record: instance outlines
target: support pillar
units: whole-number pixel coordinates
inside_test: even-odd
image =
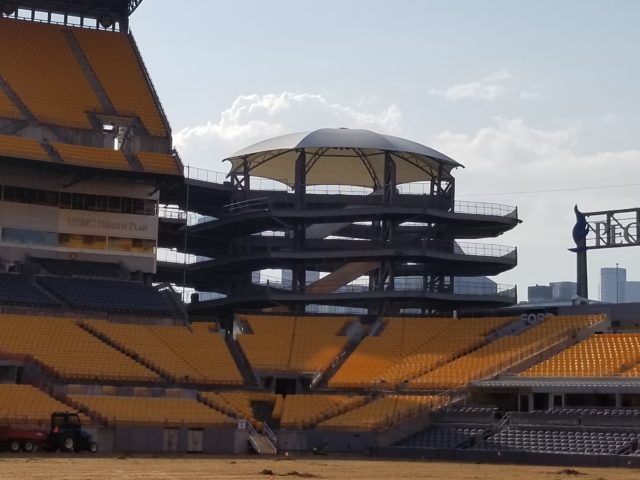
[[[295,164],[295,183],[294,185],[296,209],[300,210],[304,209],[306,198],[306,153],[304,149],[301,149]],[[292,273],[292,290],[296,293],[305,293],[306,289],[306,270],[304,260],[296,260]],[[306,242],[306,226],[303,220],[296,219],[293,229],[294,247],[296,251],[301,252],[305,250]]]

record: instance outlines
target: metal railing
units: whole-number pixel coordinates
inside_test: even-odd
[[[435,293],[447,293],[484,296],[496,295],[517,298],[516,286],[507,284],[455,281],[453,285],[446,285],[440,289],[424,288],[422,277],[401,277],[395,280],[394,291],[397,295],[413,296],[416,292]],[[329,293],[365,293],[369,291],[369,284],[360,279],[344,285],[339,282],[322,282]],[[292,280],[268,276],[263,276],[257,281],[252,283],[248,288],[259,286],[276,290],[293,291],[293,284]],[[308,281],[305,284],[310,285],[318,280]]]
[[[227,173],[218,172],[191,166],[185,166],[184,173],[186,178],[202,181],[210,183],[223,184],[227,181]]]
[[[263,432],[264,434],[272,444],[274,448],[277,444],[277,437],[276,435],[266,422],[264,422],[263,425]]]
[[[187,225],[189,226],[203,223],[215,220],[215,217],[207,216],[199,214],[192,212],[187,212],[183,210],[173,207],[169,207],[165,206],[158,209],[158,214],[160,218],[186,220]]]
[[[517,259],[517,247],[494,244],[488,244],[469,242],[455,242],[452,251],[450,243],[428,242],[417,244],[414,242],[396,242],[388,246],[370,243],[370,248],[389,248],[397,250],[401,249],[405,249],[413,253],[417,250],[425,256],[430,252],[436,252],[455,255],[453,256],[478,256],[492,258]],[[158,248],[158,260],[162,261],[182,263],[195,263],[212,259],[207,257],[188,256],[194,260],[185,260],[181,257],[182,253],[170,250]],[[270,239],[280,239],[284,237],[273,235],[265,235],[267,241],[264,246],[267,252],[279,251],[278,245],[272,247]],[[247,211],[255,211],[251,205],[247,205]],[[166,252],[174,252],[171,254]]]
[[[454,212],[458,213],[462,213],[482,215],[517,218],[517,207],[507,205],[483,202],[464,201],[456,200],[454,203]]]
[[[472,242],[459,242],[457,240],[454,244],[453,254],[464,255],[482,256],[498,258],[517,258],[517,247],[494,244],[488,244]]]
[[[237,214],[258,211],[266,211],[270,210],[271,203],[269,198],[264,197],[262,198],[250,199],[225,205],[223,207],[223,212],[226,214]]]
[[[482,215],[517,218],[517,207],[508,205],[493,203],[456,200],[454,206],[454,212],[459,213],[478,214]],[[373,188],[348,185],[310,185],[305,188],[308,194],[368,195],[372,194]],[[228,183],[228,173],[214,171],[191,166],[184,166],[185,177],[196,180],[220,184]],[[294,189],[283,181],[259,177],[250,177],[251,190],[279,191],[293,193]],[[398,185],[397,189],[400,194],[407,195],[431,195],[431,186],[429,182],[412,182]]]

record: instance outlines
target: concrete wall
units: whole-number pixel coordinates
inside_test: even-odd
[[[401,447],[389,447],[376,450],[378,456],[393,458],[440,460],[460,462],[493,463],[505,463],[518,464],[572,466],[611,467],[640,467],[640,457],[620,455],[557,454],[536,454],[524,452],[491,451],[481,450],[461,450],[406,448]]]
[[[189,427],[172,428],[118,425],[111,430],[113,437],[112,444],[107,432],[100,432],[99,437],[105,444],[104,448],[99,442],[100,449],[106,453],[110,451],[116,453],[189,453]],[[203,428],[203,453],[212,454],[239,454],[246,453],[247,437],[245,433],[234,428]],[[168,436],[174,437],[175,442],[167,442],[167,430],[171,430]]]
[[[322,446],[326,443],[326,451],[331,452],[344,452],[363,453],[371,451],[376,444],[376,434],[373,432],[336,432],[317,430],[296,431],[292,430],[282,430],[278,432],[278,442],[277,446],[279,451],[310,451],[314,448]]]

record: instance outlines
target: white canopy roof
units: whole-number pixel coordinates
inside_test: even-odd
[[[379,187],[383,182],[385,153],[389,153],[396,164],[396,180],[398,184],[417,181],[426,181],[436,176],[441,166],[443,178],[451,178],[451,170],[462,165],[444,154],[421,144],[405,139],[389,135],[385,135],[362,129],[327,128],[308,132],[291,133],[265,140],[240,150],[225,160],[232,163],[231,173],[243,174],[245,160],[252,176],[268,178],[293,186],[295,182],[295,163],[301,150],[305,150],[307,163],[307,185],[350,185],[368,187]]]

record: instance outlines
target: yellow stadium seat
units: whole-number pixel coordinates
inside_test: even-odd
[[[84,29],[74,29],[73,31],[82,49],[113,105],[118,115],[139,117],[144,125],[151,135],[165,138],[168,134],[159,109],[152,93],[152,87],[146,76],[141,63],[137,55],[131,38],[127,33],[99,31]]]
[[[36,388],[30,385],[0,384],[0,424],[35,424],[43,426],[49,426],[51,413],[58,411],[71,411],[70,407],[58,401]]]
[[[42,145],[33,139],[13,136],[0,135],[0,156],[10,157],[30,160],[51,161],[49,155]]]
[[[101,396],[73,395],[69,399],[79,406],[88,409],[93,415],[109,425],[138,425],[172,427],[178,427],[182,426],[195,428],[212,427],[233,427],[237,422],[223,413],[191,399],[183,399],[155,397],[151,398],[114,396]]]
[[[93,381],[116,381],[157,382],[159,377],[139,363],[107,345],[75,324],[72,320],[59,318],[3,314],[0,318],[0,350],[7,353],[24,356],[33,359],[47,369],[49,373],[60,378],[76,382],[80,380]]]
[[[122,152],[117,150],[66,144],[56,142],[51,144],[65,163],[82,166],[115,170],[131,170],[131,166]]]
[[[137,157],[141,164],[145,172],[173,175],[181,175],[182,173],[179,169],[175,158],[169,154],[145,152],[138,152]]]
[[[101,106],[81,68],[69,47],[64,35],[69,29],[59,26],[7,19],[0,19],[0,43],[4,52],[0,57],[0,74],[39,122],[73,128],[92,129],[87,112],[101,112]]]

